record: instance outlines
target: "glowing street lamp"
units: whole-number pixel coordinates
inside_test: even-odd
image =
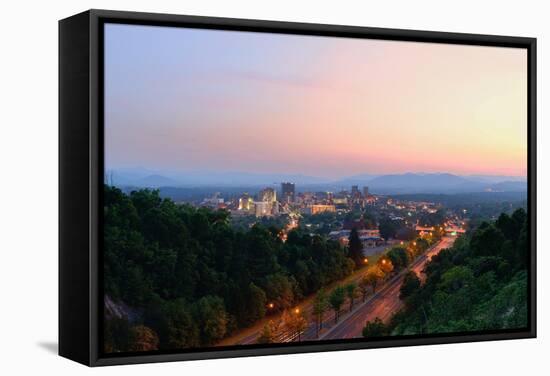
[[[273,309],[274,307],[274,303],[269,303],[268,306],[268,308]]]
[[[363,262],[366,264],[368,264],[368,258],[364,258]]]
[[[296,314],[299,314],[300,313],[300,309],[298,308],[296,308],[295,311]]]

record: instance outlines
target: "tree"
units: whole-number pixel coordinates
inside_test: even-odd
[[[375,266],[370,267],[365,275],[366,283],[372,287],[373,293],[377,292],[376,291],[376,287],[380,281],[384,278],[385,274],[382,270],[378,265],[373,265]]]
[[[395,238],[398,228],[390,218],[385,218],[381,220],[380,219],[379,228],[380,234],[382,238],[386,241],[391,238]]]
[[[104,341],[103,345],[106,352],[121,352],[128,351],[132,343],[132,336],[129,321],[125,318],[113,317],[105,321],[104,332]]]
[[[441,282],[439,286],[444,291],[452,293],[457,291],[463,288],[472,286],[474,283],[474,275],[472,271],[469,267],[465,266],[454,266],[443,274],[441,277]]]
[[[417,234],[414,228],[408,227],[401,227],[396,231],[395,238],[401,240],[407,241],[412,240],[417,236]]]
[[[396,270],[401,270],[406,267],[407,267],[410,261],[409,259],[409,255],[406,248],[401,246],[396,246],[391,249],[387,254],[388,259],[389,258]]]
[[[316,336],[319,337],[319,332],[322,328],[324,313],[329,309],[328,297],[324,289],[320,289],[316,295],[313,302],[313,314],[315,319],[316,325]]]
[[[340,286],[337,286],[332,292],[329,297],[329,303],[333,310],[334,310],[335,316],[335,321],[337,324],[338,320],[341,307],[345,300],[346,291],[345,291],[344,287]]]
[[[378,261],[377,263],[378,265],[385,275],[387,275],[393,271],[394,267],[392,261],[387,257],[381,257]]]
[[[354,282],[350,283],[345,286],[346,294],[349,300],[349,311],[351,312],[353,308],[354,300],[356,296],[357,292],[357,286]]]
[[[356,269],[364,265],[363,247],[357,231],[355,228],[350,231],[348,246],[349,252],[349,256],[355,263]]]
[[[381,337],[387,334],[387,329],[381,319],[377,317],[372,321],[368,321],[362,331],[363,337],[372,338]]]
[[[430,244],[429,243],[426,239],[421,238],[417,238],[415,241],[416,243],[416,247],[417,251],[419,254],[422,253],[428,249]]]
[[[304,316],[303,317],[303,312],[298,307],[289,312],[284,310],[282,318],[284,325],[289,332],[297,337],[299,342],[301,340],[301,335],[303,331],[307,328],[308,323]]]
[[[248,326],[265,316],[267,309],[272,313],[293,307],[299,299],[348,276],[357,266],[365,264],[361,252],[357,231],[352,236],[350,249],[324,236],[310,236],[311,231],[298,228],[290,231],[286,243],[280,239],[280,231],[286,223],[281,218],[249,226],[252,222],[259,222],[256,218],[241,219],[241,227],[235,227],[229,212],[177,204],[170,199],[161,197],[160,191],[143,189],[127,194],[115,187],[105,185],[103,213],[104,225],[104,282],[105,294],[122,307],[116,311],[125,311],[124,319],[112,314],[105,316],[104,350],[108,352],[127,351],[132,348],[174,350],[214,345],[222,338],[234,331]],[[319,330],[331,307],[327,293],[320,295],[316,312]],[[333,214],[318,217],[331,228],[340,225],[341,218]],[[337,306],[338,316],[346,303],[345,289]],[[526,229],[520,244],[527,244]],[[363,217],[365,224],[376,219]],[[350,298],[350,309],[355,304]],[[132,323],[128,322],[128,316],[132,316]]]
[[[157,332],[159,335],[160,342],[159,346],[161,350],[166,350],[186,348],[199,346],[199,331],[191,314],[188,306],[180,299],[164,303],[159,313],[154,309],[150,309],[155,313],[148,313],[150,323],[158,328]]]
[[[227,322],[228,322],[223,301],[219,296],[205,296],[198,301],[195,306],[194,319],[197,324],[200,331],[202,345],[208,346],[223,338],[225,336],[227,329]]]
[[[501,214],[496,221],[479,223],[475,225],[470,222],[471,231],[457,238],[451,247],[443,250],[430,261],[424,271],[426,278],[423,284],[412,274],[406,276],[400,292],[406,303],[404,309],[392,319],[391,330],[392,334],[399,335],[414,333],[443,333],[482,330],[498,330],[525,327],[528,317],[528,282],[526,264],[510,262],[514,257],[526,257],[528,253],[527,246],[523,241],[526,219],[523,224],[515,223],[509,218],[525,218],[520,210],[518,215]],[[370,328],[370,335],[377,328]]]
[[[446,214],[444,209],[440,209],[433,213],[422,213],[419,218],[419,220],[420,224],[426,226],[430,227],[434,226],[438,226],[444,223],[445,222]]]
[[[282,274],[278,273],[276,274],[267,276],[265,284],[265,290],[268,301],[273,302],[275,306],[279,309],[286,309],[292,306],[294,299],[294,292],[289,278]]]
[[[248,268],[253,280],[258,280],[277,271],[278,267],[274,237],[265,227],[255,224],[245,236],[246,251],[249,257]]]
[[[271,343],[275,342],[276,339],[279,333],[280,328],[280,324],[278,324],[272,320],[269,320],[264,326],[257,340],[257,343],[262,344]]]
[[[358,287],[361,293],[362,297],[362,301],[364,302],[366,301],[366,297],[368,293],[369,285],[370,287],[369,281],[366,277],[366,274],[362,276],[359,282]]]
[[[159,343],[159,339],[157,334],[150,328],[146,326],[142,325],[131,327],[130,334],[132,340],[128,351],[149,351],[158,350]]]
[[[499,254],[505,240],[505,238],[500,229],[498,229],[495,225],[491,224],[484,227],[480,227],[472,236],[470,243],[474,255],[479,256],[495,256]]]
[[[251,324],[257,320],[262,318],[265,316],[266,306],[267,301],[265,292],[259,287],[252,282],[251,282],[248,287],[247,301],[246,305],[247,319],[247,323]]]
[[[405,276],[403,283],[400,289],[400,299],[403,300],[411,295],[419,289],[421,284],[420,280],[415,272],[409,271]]]

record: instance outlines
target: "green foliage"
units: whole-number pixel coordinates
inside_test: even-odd
[[[364,277],[364,283],[371,286],[374,294],[376,291],[376,286],[382,281],[385,276],[385,274],[383,270],[377,265],[372,265],[374,266],[369,267]]]
[[[130,332],[131,326],[127,319],[115,317],[105,322],[104,330],[104,351],[109,353],[114,352],[127,352],[132,344],[132,337]]]
[[[528,297],[526,263],[528,249],[526,241],[522,238],[527,227],[527,215],[523,209],[518,209],[510,216],[504,213],[494,223],[484,222],[468,234],[457,239],[452,247],[435,255],[425,269],[426,281],[421,287],[412,277],[406,277],[401,290],[401,298],[405,299],[406,307],[402,312],[394,316],[391,325],[392,333],[397,335],[427,333],[440,333],[517,328],[525,328],[527,324],[527,298]]]
[[[446,217],[445,212],[446,211],[442,209],[438,209],[435,213],[431,213],[423,212],[419,217],[419,223],[422,225],[431,227],[432,226],[436,226],[440,225],[444,222]]]
[[[227,329],[227,317],[222,298],[215,296],[205,296],[198,301],[194,306],[193,318],[199,328],[200,332],[201,345],[206,346],[214,344],[217,340],[221,339],[225,336]]]
[[[141,330],[143,347],[155,347],[154,332],[158,337],[158,348],[162,350],[212,345],[238,328],[246,327],[265,316],[267,304],[273,304],[273,311],[281,311],[291,307],[302,297],[317,291],[323,286],[347,276],[353,271],[354,263],[346,254],[346,250],[337,242],[299,230],[290,231],[286,244],[279,239],[277,223],[271,223],[269,229],[260,224],[241,230],[231,227],[229,213],[225,211],[179,205],[168,199],[160,198],[159,191],[145,189],[125,194],[119,188],[104,186],[104,280],[105,292],[113,301],[124,303],[137,312],[130,322],[105,315],[105,349],[111,351],[128,351],[136,340],[131,333],[131,327],[144,324],[152,333]]]
[[[199,328],[194,322],[189,309],[182,300],[167,301],[161,306],[161,310],[156,315],[149,318],[152,326],[158,328],[159,336],[161,340],[160,345],[160,349],[167,350],[192,347],[197,347],[201,343]]]
[[[381,269],[385,276],[389,274],[394,270],[394,266],[391,260],[388,256],[383,256],[379,258],[377,262],[377,266]]]
[[[265,324],[260,333],[260,335],[257,340],[257,343],[262,344],[264,344],[273,343],[278,335],[280,331],[279,325],[274,322],[275,321],[270,320]]]
[[[315,320],[317,324],[316,331],[318,336],[320,328],[322,330],[323,319],[324,313],[328,310],[329,306],[328,297],[326,292],[324,289],[320,289],[315,296],[313,303],[313,308],[312,312],[314,316]]]
[[[387,217],[382,219],[381,218],[379,225],[380,236],[386,240],[386,241],[391,238],[395,238],[397,234],[397,232],[400,228],[396,222]]]
[[[372,321],[368,321],[362,331],[362,333],[363,337],[372,338],[381,337],[387,335],[387,328],[381,320],[381,319],[377,317]]]
[[[349,301],[349,311],[351,312],[353,308],[354,300],[357,295],[357,286],[354,282],[347,284],[345,287],[346,295]]]
[[[363,266],[363,262],[364,258],[362,250],[363,248],[361,241],[358,234],[358,232],[355,228],[350,231],[348,246],[349,252],[349,257],[354,261],[357,268]]]
[[[359,281],[358,286],[358,288],[360,292],[362,297],[362,301],[364,302],[366,301],[366,297],[368,293],[369,287],[370,289],[370,284],[369,280],[366,276],[366,275],[367,274],[363,275]]]
[[[405,276],[402,285],[400,289],[400,299],[404,300],[408,297],[417,292],[421,285],[421,283],[418,277],[415,272],[409,271]]]
[[[302,310],[297,309],[290,311],[284,311],[282,316],[282,320],[284,327],[288,332],[297,336],[299,342],[301,339],[301,334],[307,327],[308,322],[304,316]]]
[[[262,289],[251,282],[248,287],[248,292],[246,302],[247,312],[245,325],[247,324],[251,324],[257,320],[265,316],[266,310],[267,301],[266,294]]]
[[[386,255],[391,261],[395,269],[395,270],[399,271],[403,269],[409,265],[410,261],[409,254],[406,248],[402,246],[396,246],[389,250]]]
[[[345,300],[346,294],[346,289],[341,286],[337,286],[332,292],[329,297],[329,303],[335,313],[335,322],[338,322],[341,307],[343,304]]]
[[[159,339],[156,333],[150,328],[143,325],[139,325],[131,328],[130,332],[131,340],[131,344],[129,348],[130,351],[149,351],[158,350]]]

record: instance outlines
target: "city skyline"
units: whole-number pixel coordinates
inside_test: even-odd
[[[107,170],[139,166],[155,170],[192,171],[239,171],[251,173],[298,174],[334,179],[365,173],[382,175],[410,172],[525,176],[527,167],[527,101],[526,52],[520,49],[268,34],[109,24],[105,34],[105,165]]]

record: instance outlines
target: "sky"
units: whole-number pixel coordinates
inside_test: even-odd
[[[107,24],[105,30],[105,170],[139,167],[162,171],[228,171],[295,174],[336,178],[365,173],[380,174],[412,172],[525,176],[527,168],[527,53],[525,49],[243,32],[131,25]]]

